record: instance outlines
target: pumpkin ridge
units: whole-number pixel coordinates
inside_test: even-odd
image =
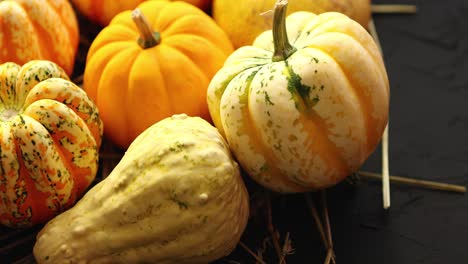
[[[49,61],[37,61],[33,60],[23,65],[18,73],[16,81],[17,101],[18,106],[23,110],[24,110],[25,99],[29,93],[36,85],[42,81],[55,77],[67,80],[69,80],[69,78],[62,68],[61,68],[56,64]]]
[[[210,18],[194,14],[191,14],[186,16],[182,17],[175,21],[168,27],[163,31],[161,31],[163,38],[167,38],[171,36],[185,35],[196,36],[204,38],[207,40],[227,55],[232,54],[232,43],[228,42],[227,43],[228,39],[218,37],[225,34]],[[202,19],[204,23],[198,27],[195,23],[201,23]],[[221,49],[226,47],[229,47],[229,49]],[[181,30],[182,26],[186,30]],[[201,26],[204,30],[199,30]]]
[[[317,26],[310,29],[303,29],[304,37],[311,35],[315,37],[332,33],[341,34],[356,41],[365,51],[373,60],[375,64],[379,65],[378,70],[381,75],[382,79],[386,79],[387,73],[386,73],[383,60],[379,53],[370,52],[374,50],[379,51],[377,46],[368,32],[363,28],[359,26],[353,29],[363,32],[364,39],[356,38],[357,34],[353,31],[347,31],[347,25],[343,26],[342,24],[335,24],[335,22],[342,23],[344,22],[341,19],[345,18],[349,23],[354,24],[358,24],[356,21],[352,20],[344,15],[339,13],[333,12],[330,12],[319,15],[321,17],[330,16],[330,19],[323,23]],[[316,32],[319,34],[312,34],[316,31],[323,30],[322,28],[327,29],[330,23],[335,25],[332,30],[329,29],[324,32]],[[305,43],[304,48],[310,44]],[[311,22],[310,24],[316,24]]]
[[[126,122],[133,139],[138,136],[139,132],[145,130],[141,127],[142,119],[148,120],[148,119],[161,119],[173,111],[173,106],[170,104],[165,104],[160,102],[169,102],[169,95],[167,91],[164,76],[161,70],[161,64],[162,64],[155,54],[155,50],[151,49],[141,50],[132,64],[129,73],[129,83],[126,94],[128,105],[132,105],[127,112],[127,117]],[[139,97],[135,91],[136,89],[149,90],[147,89],[141,89],[148,86],[142,85],[136,81],[130,81],[135,79],[135,75],[149,65],[143,65],[143,66],[137,63],[145,57],[152,57],[151,63],[155,63],[151,67],[151,71],[148,75],[158,75],[162,77],[158,79],[161,83],[160,85],[152,80],[146,80],[155,85],[151,90],[157,89],[162,96],[155,98],[148,98],[148,96]],[[146,107],[141,112],[139,107],[142,100],[149,100],[157,103],[160,107],[156,115],[143,111],[147,111]],[[142,115],[144,118],[135,119],[136,115]],[[149,126],[153,123],[153,120],[148,123],[144,125]],[[168,110],[163,112],[160,108],[168,108]]]
[[[6,212],[14,212],[16,213],[5,214],[7,218],[7,226],[18,226],[22,227],[29,226],[27,225],[37,217],[31,213],[33,212],[27,207],[36,209],[37,207],[41,205],[38,201],[41,198],[47,198],[44,196],[33,187],[34,186],[32,181],[29,177],[29,171],[25,167],[23,159],[19,159],[19,166],[17,172],[17,177],[12,185],[9,186],[14,192],[16,196],[12,197],[7,197],[8,201],[7,205],[8,211]],[[15,138],[15,154],[20,157],[21,152]],[[28,195],[36,195],[39,199],[27,200]]]
[[[247,121],[242,122],[242,127],[240,127],[237,133],[249,135],[250,146],[255,148],[255,153],[261,153],[265,160],[265,162],[256,174],[259,174],[253,179],[258,179],[268,185],[270,184],[270,180],[272,181],[276,180],[281,182],[285,186],[289,187],[292,189],[304,189],[304,188],[288,178],[276,164],[278,164],[277,158],[264,143],[260,135],[262,129],[257,126],[250,112],[249,101],[252,100],[250,94],[250,87],[256,75],[265,65],[257,66],[258,70],[254,70],[252,66],[250,75],[246,79],[247,83],[242,95],[243,99],[239,98],[239,105],[245,105],[240,108],[242,119]],[[241,73],[232,79],[240,78],[248,72],[245,70]],[[244,168],[250,173],[255,173],[253,168]],[[259,176],[265,173],[271,175],[268,180],[265,176]],[[236,156],[240,161],[248,157],[242,156]],[[224,131],[228,131],[224,124],[225,120],[222,120]],[[227,89],[237,89],[228,85]],[[245,124],[251,124],[248,126]],[[225,95],[229,93],[224,93]]]
[[[37,17],[31,17],[34,12],[30,11],[35,9],[39,10],[37,2],[33,1],[26,1],[29,3],[21,5],[26,12],[26,18],[32,26],[35,33],[31,36],[41,36],[37,38],[37,44],[41,53],[41,59],[54,60],[65,69],[67,73],[71,74],[73,70],[73,64],[75,55],[73,50],[76,49],[78,42],[74,43],[68,43],[72,40],[64,37],[60,34],[68,33],[64,23],[57,23],[57,18],[61,19],[58,13],[51,12],[46,16],[38,20]],[[55,10],[46,1],[47,8],[41,7],[45,10]],[[42,24],[43,20],[48,20],[48,22],[54,21],[54,25],[48,24]],[[61,47],[56,48],[58,44]],[[40,4],[44,4],[42,0]]]
[[[17,145],[13,143],[15,140],[13,136],[12,131],[11,122],[0,122],[1,127],[0,130],[0,154],[2,158],[0,160],[0,168],[1,172],[0,181],[0,212],[4,212],[6,213],[0,215],[0,222],[7,225],[10,225],[10,221],[12,221],[12,215],[9,215],[5,212],[12,212],[11,211],[10,199],[8,197],[7,190],[11,190],[15,188],[8,188],[11,186],[10,181],[15,178],[19,178],[19,173],[20,165],[17,158],[17,153],[16,148],[11,147]],[[6,166],[10,167],[6,170]],[[9,162],[7,164],[7,158]],[[4,133],[7,132],[7,135]]]
[[[32,29],[27,23],[24,23],[23,18],[27,18],[26,12],[20,4],[16,1],[0,1],[0,17],[2,31],[0,34],[3,41],[2,46],[2,50],[0,54],[2,61],[13,61],[19,64],[23,64],[27,62],[27,60],[31,54],[18,54],[19,49],[25,49],[24,42],[28,42],[32,45],[28,49],[34,50],[33,55],[36,51],[40,58],[43,52],[36,47],[37,41],[37,37],[31,38],[30,35],[21,39],[23,41],[18,41],[17,38],[14,38],[14,34],[20,29],[17,24],[12,23],[13,18],[17,18],[16,23],[21,24],[19,27],[25,26],[25,30]],[[19,15],[21,19],[18,19]]]
[[[311,157],[318,156],[326,165],[328,172],[336,170],[343,171],[349,171],[349,166],[345,161],[342,154],[334,143],[330,141],[327,135],[329,134],[324,121],[315,111],[311,106],[299,106],[299,109],[306,109],[303,111],[299,111],[299,115],[298,119],[292,121],[293,126],[297,126],[302,125],[303,129],[301,133],[305,132],[307,134],[308,144],[304,143],[304,147],[307,146],[307,155]],[[294,191],[319,188],[322,186],[317,186],[315,179],[311,179],[309,175],[300,175],[304,176],[304,180],[297,177],[291,177],[283,176],[287,179],[293,182],[299,186],[294,188]],[[257,120],[266,120],[270,119],[275,120],[275,111],[269,111],[265,114],[261,114],[265,109],[260,110],[256,108],[249,113],[257,113]],[[283,150],[277,149],[279,143],[274,144],[269,138],[264,148],[269,151],[262,151],[263,155],[270,153],[284,154]],[[295,74],[292,68],[287,61],[284,61],[285,77],[289,87],[291,75]],[[275,129],[273,124],[271,128],[266,124],[267,127],[257,128],[257,133],[263,135],[263,139],[276,134],[274,132],[268,136],[263,130],[270,129]],[[292,97],[298,97],[291,108],[297,110],[298,104],[306,105],[301,95]],[[268,101],[259,103],[260,104],[269,105],[273,106],[277,96],[267,97]],[[264,88],[258,85],[257,93],[264,94],[260,91],[268,91],[268,85]],[[274,162],[273,164],[291,163],[279,156],[278,160],[285,162]],[[284,170],[291,171],[283,165],[282,165]],[[277,62],[282,64],[278,67],[283,68],[283,62]],[[257,124],[257,122],[249,121],[249,123]],[[290,92],[290,87],[282,89],[286,89]],[[299,93],[295,89],[294,93]],[[309,162],[313,159],[307,159]],[[290,173],[282,173],[286,175]],[[291,85],[298,85],[297,83]],[[306,85],[301,83],[299,85]],[[254,100],[254,98],[249,99]]]
[[[218,65],[213,69],[209,69],[205,67],[206,61],[201,60],[193,57],[198,53],[203,56],[207,49],[211,51],[209,52],[216,53],[220,55],[225,55],[224,51],[210,41],[207,40],[203,37],[197,35],[187,34],[178,34],[176,35],[172,35],[166,38],[165,44],[175,49],[181,53],[185,56],[190,59],[191,62],[199,68],[203,70],[204,75],[209,79],[213,76],[222,65]],[[195,39],[198,41],[204,42],[202,43],[207,46],[206,49],[200,50],[193,50],[182,45],[178,46],[179,42],[175,40],[180,37],[184,37],[189,35],[191,39]],[[174,41],[171,44],[171,39]]]
[[[42,58],[40,59],[48,59],[48,60],[53,58],[50,44],[55,43],[52,39],[51,37],[45,29],[35,20],[34,20],[28,12],[26,12],[26,17],[29,22],[33,27],[34,30],[36,34],[32,35],[33,36],[41,36],[41,38],[37,38],[37,43],[39,46],[42,54]],[[33,3],[33,0],[29,2]],[[46,3],[47,5],[47,1],[45,1]]]
[[[96,105],[98,102],[98,97],[99,83],[102,78],[102,73],[107,65],[109,60],[114,57],[121,52],[125,50],[129,47],[130,42],[124,41],[119,41],[115,43],[109,43],[105,49],[97,49],[94,54],[88,53],[88,56],[86,64],[86,70],[84,74],[83,84],[83,88],[91,99],[92,99]],[[135,45],[132,42],[130,45]]]
[[[226,135],[224,130],[224,126],[222,123],[221,118],[219,114],[220,113],[221,105],[222,98],[229,84],[232,80],[238,76],[241,72],[249,70],[255,67],[259,67],[265,64],[253,64],[239,70],[232,74],[230,74],[226,77],[224,77],[222,83],[216,87],[215,87],[210,84],[207,90],[208,90],[207,102],[209,106],[209,111],[214,122],[220,133],[226,138]],[[218,72],[214,77],[218,76]],[[228,71],[225,72],[228,73]],[[224,70],[223,71],[224,74]]]
[[[141,52],[138,45],[135,45],[134,48],[123,49],[119,51],[108,61],[99,78],[98,85],[98,92],[96,98],[96,102],[101,114],[101,118],[107,128],[104,130],[104,134],[112,135],[108,132],[114,130],[119,131],[118,135],[120,139],[112,138],[121,144],[128,144],[128,134],[130,133],[128,125],[119,125],[112,127],[106,124],[113,124],[108,120],[120,115],[123,120],[121,123],[128,124],[128,119],[135,117],[131,117],[126,109],[131,109],[126,96],[128,84],[130,81],[128,74],[116,75],[114,65],[119,60],[125,61],[125,65],[119,63],[119,69],[123,72],[127,73],[132,66],[138,54]],[[124,79],[120,81],[127,83],[126,87],[110,85],[103,85],[103,83],[108,82],[112,83],[116,76]],[[109,99],[109,95],[113,95],[115,99],[120,99],[116,101]],[[115,90],[115,87],[122,88],[119,92]],[[107,96],[101,100],[100,96]],[[106,86],[108,90],[101,88]],[[112,132],[113,137],[117,135]],[[103,105],[104,102],[108,105]]]
[[[55,77],[54,77],[36,84],[26,98],[23,108],[25,109],[34,102],[45,99],[50,99],[62,103],[75,112],[84,122],[90,131],[98,147],[101,145],[101,140],[103,129],[102,123],[99,117],[99,113],[93,102],[88,97],[85,91],[70,81]]]
[[[169,30],[175,23],[179,23],[179,20],[183,19],[187,17],[195,16],[199,19],[204,19],[205,16],[207,16],[204,12],[192,5],[181,1],[170,1],[170,2],[163,4],[163,8],[159,10],[157,17],[154,17],[150,24],[161,32],[165,32]],[[156,3],[156,1],[146,1],[141,4],[142,9],[150,9],[154,7],[146,7],[146,5],[150,6]],[[165,15],[167,14],[171,14],[173,13],[177,14],[177,16]],[[183,12],[179,11],[183,9]],[[168,19],[171,18],[171,20]]]
[[[205,74],[197,65],[191,58],[178,49],[168,45],[164,45],[164,47],[169,49],[178,54],[182,57],[186,59],[191,63],[192,73],[198,77],[202,77],[199,80],[205,83],[205,92],[202,94],[205,98],[199,102],[203,102],[203,108],[205,104],[206,104],[206,90],[209,84],[209,77],[205,75]],[[172,110],[171,111],[175,113],[183,113],[179,111],[178,112],[175,106],[178,106],[178,102],[180,99],[180,95],[176,95],[173,93],[169,93],[169,99],[172,103],[170,105]],[[198,115],[208,115],[208,108],[206,105],[206,111],[200,108],[200,106],[197,107],[199,108],[194,111],[200,112],[201,109],[204,113],[198,113]],[[161,69],[163,69],[169,65],[163,63]],[[164,82],[167,83],[166,76],[163,75]],[[196,113],[189,113],[185,113],[189,115],[193,115]],[[191,86],[187,85],[184,89],[186,92],[186,88]],[[169,73],[170,71],[165,70]],[[206,118],[206,116],[203,117]],[[162,56],[157,56],[160,57]]]
[[[53,4],[52,5],[51,0],[46,0],[45,3],[58,14],[60,21],[61,22],[57,24],[62,24],[67,29],[66,32],[67,32],[69,36],[68,40],[76,40],[73,42],[69,44],[71,45],[78,46],[78,41],[77,36],[79,36],[79,30],[78,28],[76,19],[74,19],[72,23],[74,25],[70,25],[68,22],[70,18],[71,17],[64,17],[63,14],[59,8]],[[63,9],[67,9],[66,13],[67,12],[69,11],[74,12],[71,7],[67,7],[68,1],[67,1],[60,7]]]
[[[376,144],[379,138],[378,131],[371,130],[371,127],[376,127],[370,124],[377,123],[379,119],[375,119],[371,114],[373,109],[372,104],[372,98],[368,95],[365,94],[365,89],[360,85],[359,81],[356,81],[350,73],[335,57],[328,55],[330,52],[316,45],[310,45],[305,49],[313,49],[318,50],[328,57],[331,60],[335,63],[342,73],[346,80],[349,85],[350,89],[355,95],[359,101],[360,111],[365,124],[365,128],[367,137],[365,149],[366,152],[364,156],[366,156],[374,150],[369,147]],[[363,51],[367,51],[360,43],[356,41],[358,45]],[[343,34],[344,36],[348,35]],[[380,73],[381,71],[377,71]],[[363,159],[364,157],[360,158]]]
[[[19,110],[17,105],[15,105],[16,89],[16,79],[19,71],[21,67],[17,64],[12,62],[8,62],[1,66],[0,67],[0,112],[8,109],[12,109]]]
[[[359,151],[359,158],[358,156],[359,163],[362,163],[367,157],[369,153],[369,148],[373,143],[369,143],[370,139],[372,139],[373,132],[370,130],[371,126],[371,119],[369,113],[372,108],[370,105],[370,97],[364,95],[364,90],[359,83],[353,79],[349,79],[351,75],[335,57],[325,50],[317,46],[310,46],[301,50],[306,51],[311,55],[313,50],[320,52],[321,56],[325,57],[336,65],[337,69],[343,78],[347,85],[346,87],[350,87],[345,91],[352,93],[358,102],[359,108],[359,116],[363,121],[364,126],[365,134],[367,138],[362,144],[364,144],[364,150]],[[339,150],[338,146],[336,146],[334,142],[330,142],[330,144],[334,145],[340,155],[339,157],[346,161],[348,159],[343,156],[344,152]],[[345,162],[351,170],[357,169],[349,165],[348,162]],[[317,116],[322,120],[324,119]],[[327,136],[327,139],[331,140]]]
[[[65,165],[61,160],[49,155],[57,153],[55,145],[51,144],[52,139],[47,129],[34,119],[26,115],[18,116],[20,120],[14,134],[17,150],[20,158],[20,178],[23,179],[27,186],[29,182],[29,189],[26,185],[24,189],[28,189],[27,194],[36,197],[42,197],[45,199],[27,199],[33,204],[31,205],[35,210],[42,207],[40,215],[47,218],[55,212],[61,212],[65,207],[71,196],[70,189],[66,189],[59,195],[59,189],[55,187],[56,182],[52,180],[48,170],[49,162],[59,162],[54,165]],[[28,144],[38,144],[47,138],[49,141],[45,148],[34,151],[30,154]],[[66,174],[63,174],[64,178],[63,184],[69,184],[71,178],[66,178]],[[28,204],[25,196],[22,206]],[[46,207],[48,208],[45,216],[42,214]],[[36,165],[38,160],[41,160],[41,166]],[[36,221],[40,219],[34,220],[36,216],[32,215],[32,221]],[[24,133],[18,134],[22,129]],[[37,135],[36,141],[33,137]],[[60,199],[64,194],[65,198]],[[42,135],[38,134],[39,130]],[[58,180],[61,180],[59,176]]]
[[[68,175],[73,183],[72,189],[71,193],[81,195],[87,186],[87,183],[92,181],[97,171],[98,164],[97,149],[89,149],[97,144],[91,132],[85,123],[73,110],[62,103],[51,99],[41,99],[33,103],[25,110],[24,114],[38,122],[43,127],[47,130],[50,135],[51,139],[54,143],[53,146],[62,146],[59,148],[54,148],[54,152],[57,152],[60,157],[59,161],[70,161],[62,163],[66,170],[61,175]],[[83,167],[78,164],[83,155],[87,155],[88,159],[93,159],[89,162],[85,162],[87,166]],[[61,129],[58,125],[66,119],[71,119],[70,124],[77,124],[73,127],[64,123],[65,128]],[[61,141],[65,139],[71,142],[76,149],[70,149]],[[60,119],[56,125],[55,122],[45,123],[54,118],[53,114]],[[73,135],[70,130],[77,128],[80,130],[80,135]],[[44,118],[44,113],[52,113],[51,115]],[[34,107],[40,109],[39,111],[33,111]],[[78,140],[79,140],[83,140],[81,145]],[[77,142],[72,142],[74,138]],[[90,151],[96,153],[90,153]]]
[[[308,153],[312,153],[312,156],[317,155],[327,164],[328,172],[333,174],[330,175],[330,181],[324,184],[330,185],[342,180],[334,177],[336,175],[347,175],[351,171],[350,167],[343,156],[341,151],[337,147],[327,136],[329,133],[325,122],[315,111],[312,107],[313,105],[307,106],[303,97],[305,95],[294,89],[293,92],[299,94],[296,96],[296,105],[299,105],[299,109],[304,109],[304,111],[300,111],[301,114],[298,123],[302,124],[306,132],[309,136],[306,138],[315,138],[309,147]],[[290,180],[294,181],[304,189],[308,189],[323,188],[323,186],[314,185],[315,179],[313,180],[305,175],[305,181],[299,179],[292,176]],[[290,80],[292,72],[291,65],[288,65],[288,60],[285,61],[286,67],[286,79]],[[321,144],[317,145],[313,142],[318,142]],[[299,53],[293,57],[302,55]],[[291,85],[298,85],[296,82]],[[287,89],[291,92],[290,88]],[[301,82],[300,85],[304,85]],[[340,173],[336,173],[337,170]]]

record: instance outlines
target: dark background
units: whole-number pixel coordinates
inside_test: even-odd
[[[391,88],[389,143],[390,174],[467,186],[468,182],[468,6],[467,0],[424,0],[416,1],[372,0],[376,4],[416,4],[418,9],[417,14],[405,15],[374,14],[373,17],[383,50]],[[431,264],[468,263],[468,195],[443,192],[391,184],[391,209],[385,212],[382,207],[381,182],[361,179],[360,183],[353,185],[345,182],[327,191],[328,202],[337,262],[348,264],[413,264],[420,263]],[[313,220],[302,195],[289,195],[273,198],[273,221],[280,234],[280,242],[289,231],[294,254],[286,257],[287,263],[324,263],[325,251]],[[381,172],[381,152],[379,148],[364,165],[362,170]],[[245,237],[266,229],[260,224],[254,227],[251,223]],[[265,258],[267,263],[278,263],[273,252],[271,258]],[[252,250],[260,246],[249,241],[244,239]],[[240,263],[254,263],[252,258],[248,259]]]
[[[466,102],[468,98],[468,0],[426,0],[414,1],[374,0],[373,3],[398,4],[415,4],[418,8],[417,14],[377,15],[373,16],[381,42],[391,86],[389,145],[390,174],[468,186],[468,114]],[[392,206],[388,211],[382,210],[381,182],[362,179],[356,183],[344,182],[326,191],[337,263],[346,264],[409,264],[422,263],[429,264],[468,263],[468,195],[445,192],[392,184],[391,189]],[[286,256],[286,263],[324,263],[325,251],[313,219],[302,194],[286,195],[271,194],[273,224],[279,235],[281,245],[288,233],[294,254]],[[241,241],[253,251],[262,253],[265,263],[278,263],[266,225],[266,202],[263,190],[247,179],[252,198],[252,215]],[[31,252],[35,234],[41,227],[26,230],[12,230],[0,227],[0,263],[33,263]],[[239,245],[231,255],[216,262],[218,263],[256,263],[253,258]],[[379,148],[363,166],[362,170],[380,172],[381,156]],[[74,78],[82,72],[87,45],[85,40],[80,46]],[[90,39],[97,31],[96,27],[81,21]]]

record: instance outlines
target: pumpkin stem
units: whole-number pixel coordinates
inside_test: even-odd
[[[144,49],[150,48],[155,46],[159,44],[161,41],[161,37],[159,32],[155,32],[139,8],[137,8],[132,11],[131,16],[138,29],[140,36],[138,40],[138,44]]]
[[[296,51],[296,48],[292,46],[289,42],[287,34],[286,25],[286,13],[288,2],[287,0],[277,0],[274,11],[273,22],[273,29],[272,29],[274,45],[274,54],[272,60],[276,62],[277,61],[281,61],[286,59]]]

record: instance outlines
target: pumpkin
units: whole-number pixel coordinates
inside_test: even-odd
[[[327,188],[337,183],[359,168],[378,145],[388,120],[389,96],[389,85],[386,69],[376,43],[362,26],[341,13],[329,12],[318,15],[308,12],[296,12],[285,18],[287,1],[278,0],[275,9],[273,30],[267,31],[258,36],[253,45],[239,48],[227,60],[224,67],[215,75],[210,84],[207,98],[211,115],[216,126],[225,136],[240,164],[252,178],[264,186],[279,192],[302,192]]]
[[[82,89],[70,82],[64,70],[51,61],[37,60],[26,63],[23,67],[11,62],[0,64],[0,223],[10,227],[27,227],[45,222],[74,204],[94,179],[97,171],[98,163],[98,153],[103,129],[97,108]]]
[[[70,0],[75,5],[79,12],[88,18],[92,21],[99,24],[103,26],[107,26],[114,16],[121,12],[126,10],[130,10],[135,8],[141,3],[146,0]],[[211,5],[211,0],[182,0],[198,7],[205,11],[207,11]]]
[[[53,61],[63,68],[68,75],[71,75],[73,71],[78,44],[79,36],[77,20],[74,12],[70,4],[67,0],[46,1],[38,0],[15,0],[11,1],[0,1],[0,63],[13,62],[22,65],[31,60],[48,60]]]
[[[233,159],[227,144],[215,128],[206,121],[198,117],[192,117],[182,114],[167,118],[153,125],[136,138],[129,147],[121,160],[108,177],[89,190],[75,206],[47,223],[39,233],[33,251],[37,263],[168,263],[209,263],[230,253],[238,243],[247,223],[249,210],[248,193],[241,177],[238,165]]]
[[[192,5],[186,3],[154,0],[142,3],[134,12],[126,11],[116,16],[109,26],[103,29],[94,40],[89,50],[84,75],[84,88],[99,107],[106,129],[106,136],[119,147],[126,148],[137,135],[156,122],[177,113],[183,113],[210,119],[206,98],[206,92],[210,79],[221,67],[233,48],[226,35],[208,15]]]
[[[261,15],[271,9],[276,0],[239,0],[235,1],[229,0],[213,0],[212,15],[214,19],[218,24],[229,36],[235,48],[247,45],[251,45],[255,38],[261,33],[272,28],[272,21],[271,16],[265,15]],[[343,13],[367,28],[371,17],[370,4],[371,0],[292,0],[289,5],[287,14],[299,11],[308,11],[317,14],[333,11]]]

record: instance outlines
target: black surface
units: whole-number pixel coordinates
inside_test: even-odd
[[[468,1],[458,0],[443,1],[437,0],[406,1],[374,0],[373,3],[398,4],[415,4],[418,8],[417,14],[407,15],[373,15],[381,42],[391,87],[390,128],[389,132],[390,152],[390,174],[462,185],[468,185],[468,52]],[[360,184],[352,186],[345,182],[328,191],[329,206],[335,249],[338,263],[355,264],[409,264],[422,263],[429,264],[468,263],[468,195],[426,190],[420,188],[397,185],[391,185],[392,207],[387,211],[382,209],[381,183],[362,180]],[[312,219],[301,195],[294,195],[286,197],[284,208],[275,202],[273,220],[283,239],[289,230],[295,254],[286,257],[287,263],[323,263],[325,253]],[[364,165],[363,170],[380,172],[381,156],[379,148]],[[256,244],[250,243],[254,249]]]
[[[415,1],[373,0],[374,3],[399,4],[417,4],[419,13],[411,15],[373,15],[382,45],[391,87],[390,128],[390,173],[396,175],[463,185],[468,185],[468,107],[466,102],[468,98],[468,0],[427,0]],[[422,263],[429,264],[468,263],[468,195],[426,190],[414,187],[395,185],[391,186],[392,207],[387,212],[382,209],[381,183],[362,180],[358,185],[351,185],[345,182],[327,191],[335,251],[339,264],[409,264]],[[273,196],[273,222],[280,235],[280,242],[289,232],[294,253],[286,257],[287,263],[323,263],[325,252],[313,220],[302,195]],[[34,230],[30,233],[19,231],[13,232],[0,228],[0,248],[13,248],[20,238],[26,241],[22,246],[0,252],[0,263],[8,263],[28,254],[32,246]],[[264,220],[265,206],[260,202],[261,207],[252,209],[253,216],[241,241],[253,250],[261,249],[263,242],[268,235]],[[216,263],[255,263],[254,259],[239,246],[232,254]],[[363,165],[363,170],[380,172],[380,149]],[[265,263],[278,263],[271,244],[267,242],[264,257]],[[29,255],[22,263],[33,262]],[[250,183],[252,190],[259,190]]]

